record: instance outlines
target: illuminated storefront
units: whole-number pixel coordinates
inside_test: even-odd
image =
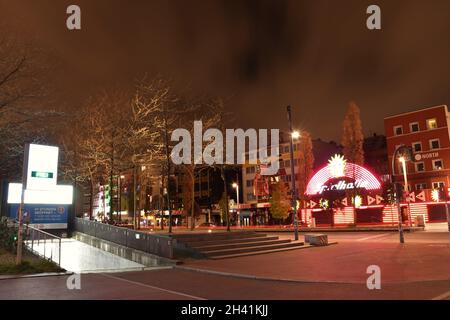
[[[307,199],[304,204],[301,215],[302,220],[309,225],[314,223],[318,226],[332,225],[336,226],[370,224],[398,224],[397,206],[389,203],[386,195],[383,191],[383,187],[380,179],[367,169],[362,166],[348,162],[341,155],[334,155],[327,165],[315,173],[308,183],[306,191]],[[445,202],[436,190],[423,190],[416,192],[411,192],[401,204],[404,221],[409,224],[415,222],[418,216],[423,216],[424,222],[441,222],[446,221],[446,213]]]

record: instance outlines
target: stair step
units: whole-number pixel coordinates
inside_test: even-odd
[[[239,243],[226,244],[212,245],[202,246],[196,247],[194,248],[203,252],[208,251],[223,250],[241,248],[270,245],[288,243],[292,241],[288,239],[279,240],[281,239],[276,239],[270,240],[264,239],[264,241],[254,241]]]
[[[195,235],[190,236],[180,237],[173,237],[176,239],[180,242],[188,244],[188,243],[206,241],[213,241],[220,240],[237,239],[248,238],[265,237],[268,235],[264,234],[250,233],[246,233],[216,234],[213,233],[209,234]]]
[[[238,253],[252,252],[268,250],[272,249],[285,248],[295,246],[303,245],[303,242],[289,242],[291,243],[273,244],[271,245],[255,246],[243,248],[228,249],[220,250],[204,251],[202,250],[201,252],[209,257],[221,255],[237,254]]]
[[[291,247],[274,249],[259,251],[248,252],[242,253],[232,254],[213,256],[209,257],[210,259],[217,260],[230,258],[234,258],[241,257],[257,255],[273,253],[286,251],[303,249],[313,247],[310,245],[303,245],[297,244],[299,245]]]
[[[249,238],[227,239],[217,240],[205,241],[191,242],[185,243],[190,246],[188,247],[195,248],[201,248],[199,247],[214,245],[229,244],[253,242],[260,242],[268,240],[276,240],[280,238],[277,236],[269,236],[267,237],[253,237]]]
[[[208,233],[201,233],[191,232],[172,234],[171,236],[174,238],[185,238],[198,237],[205,236],[212,237],[210,236],[230,235],[237,235],[252,234],[256,233],[256,232],[252,230],[247,230],[249,231],[229,231],[231,232],[223,231],[219,231]]]

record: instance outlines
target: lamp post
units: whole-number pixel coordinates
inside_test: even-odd
[[[404,190],[408,207],[408,211],[409,225],[411,228],[412,224],[410,210],[410,203],[408,195],[409,195],[408,181],[407,177],[407,173],[406,160],[404,156],[400,156],[402,157],[399,157],[399,160],[402,165],[403,174],[404,178]]]
[[[293,144],[293,140],[299,137],[300,133],[297,131],[293,131],[292,125],[291,106],[287,106],[287,112],[289,127],[289,131],[291,136],[290,139],[290,152],[291,174],[291,185],[292,183],[291,192],[291,198],[292,206],[294,209],[294,234],[295,240],[299,240],[298,229],[297,204],[297,195],[295,183],[295,170],[294,161]]]
[[[240,227],[240,218],[239,201],[239,184],[237,183],[233,183],[232,186],[236,189],[237,199],[237,211],[236,209],[237,215],[237,219],[238,227]]]
[[[124,175],[120,175],[118,181],[118,212],[119,222],[121,222],[122,202],[121,204],[122,188],[122,180],[126,178],[125,177]]]
[[[405,145],[399,145],[394,151],[393,157],[392,160],[392,168],[391,183],[393,183],[395,187],[396,197],[396,201],[398,213],[398,225],[399,231],[400,243],[404,243],[404,235],[402,223],[402,217],[400,203],[400,193],[401,191],[398,184],[395,183],[395,177],[394,179],[395,171],[395,160],[400,149],[405,148]]]

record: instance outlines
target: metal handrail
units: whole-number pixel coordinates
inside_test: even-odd
[[[52,247],[55,240],[58,246],[57,248],[58,254],[57,265],[61,267],[61,246],[62,238],[42,230],[34,227],[24,223],[24,241],[31,241],[31,245],[26,245],[33,253],[45,259],[54,261],[53,258],[53,248],[49,249],[51,250],[49,259],[46,255],[47,240],[50,240],[51,247]],[[43,254],[36,250],[34,245],[37,240],[37,247],[43,243]],[[16,225],[18,225],[18,220],[9,220]],[[29,238],[31,234],[31,239]]]

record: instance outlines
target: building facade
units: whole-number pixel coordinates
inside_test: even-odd
[[[411,146],[413,153],[414,161],[406,161],[406,167],[408,182],[408,190],[413,191],[425,189],[431,189],[448,188],[450,185],[449,173],[450,175],[450,138],[449,113],[446,105],[441,105],[414,111],[395,115],[384,118],[385,134],[386,134],[389,169],[390,173],[394,175],[396,181],[403,181],[403,173],[400,161],[396,161],[394,165],[394,172],[392,172],[392,158],[396,147],[402,145]]]

